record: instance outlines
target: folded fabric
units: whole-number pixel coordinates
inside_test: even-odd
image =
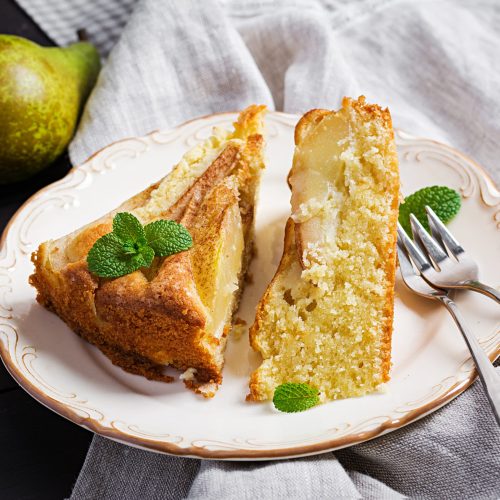
[[[236,110],[255,102],[286,112],[301,113],[315,107],[338,108],[342,95],[367,95],[367,99],[390,107],[396,128],[449,143],[476,158],[499,180],[498,151],[500,103],[497,97],[500,80],[500,6],[494,1],[426,2],[357,0],[224,2],[187,0],[139,1],[101,74],[69,151],[75,165],[103,146],[127,136],[142,135],[154,129],[171,127],[191,118],[214,112]],[[203,461],[158,455],[95,437],[73,492],[73,499],[200,498],[206,499],[249,498],[440,498],[497,498],[500,490],[500,436],[480,385],[476,383],[449,405],[418,422],[373,441],[317,457],[260,463]],[[133,3],[81,1],[77,12],[91,10],[96,17],[79,19],[50,21],[47,12],[67,12],[63,0],[19,1],[60,42],[72,30],[60,26],[86,26],[92,34],[97,13],[117,31],[111,12],[119,9],[121,19]],[[113,42],[109,36],[103,43],[104,52]]]
[[[272,462],[232,462],[210,461],[160,455],[136,449],[95,436],[71,497],[76,500],[104,499],[109,500],[136,499],[195,499],[226,500],[237,498],[242,500],[267,499],[308,499],[339,498],[394,499],[406,497],[432,499],[497,499],[500,483],[498,450],[500,446],[500,435],[481,386],[477,381],[471,388],[442,409],[415,423],[380,438],[350,448],[319,456]]]

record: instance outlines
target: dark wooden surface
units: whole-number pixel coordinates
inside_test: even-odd
[[[46,499],[55,500],[69,497],[74,482],[82,465],[92,436],[89,432],[62,418],[39,404],[20,388],[0,362],[0,499]],[[26,182],[8,186],[0,186],[0,232],[5,226],[11,217],[23,202],[42,187],[62,177],[71,167],[66,153],[51,166],[33,178]],[[13,0],[0,0],[0,33],[20,35],[43,45],[55,45]]]

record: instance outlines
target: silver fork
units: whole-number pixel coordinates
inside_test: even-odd
[[[489,286],[478,281],[479,273],[478,265],[467,253],[429,206],[425,206],[431,231],[431,236],[414,215],[410,214],[410,220],[416,246],[414,251],[407,247],[410,256],[420,272],[429,283],[435,286],[446,289],[459,288],[473,290],[481,293],[500,303],[500,292]]]
[[[398,223],[398,240],[397,244],[400,272],[406,286],[411,290],[421,296],[440,301],[446,308],[453,318],[465,341],[475,363],[479,376],[484,388],[498,425],[500,426],[500,374],[496,372],[495,368],[482,348],[474,334],[468,328],[463,317],[455,304],[448,296],[447,291],[430,286],[414,268],[406,252],[407,245],[414,245],[402,227]]]

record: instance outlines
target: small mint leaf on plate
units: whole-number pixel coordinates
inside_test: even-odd
[[[192,237],[186,228],[182,224],[169,220],[158,220],[145,226],[144,230],[148,246],[152,248],[157,256],[165,257],[180,252],[187,250],[193,245]]]
[[[399,221],[402,226],[409,236],[412,234],[410,220],[410,215],[412,212],[422,224],[425,229],[429,231],[429,226],[425,206],[429,205],[444,224],[448,223],[456,216],[461,207],[461,198],[459,193],[452,189],[445,186],[430,186],[419,190],[405,198],[404,202],[399,206]]]
[[[123,212],[116,214],[113,220],[113,233],[124,242],[129,242],[142,244],[142,245],[146,243],[145,238],[144,229],[140,221],[132,214],[127,212]]]
[[[319,404],[319,392],[316,388],[304,383],[285,383],[278,386],[275,390],[273,399],[273,403],[276,409],[283,412],[300,412]]]

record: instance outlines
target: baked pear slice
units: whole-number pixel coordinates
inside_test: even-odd
[[[334,239],[338,222],[338,218],[332,215],[325,207],[337,193],[342,193],[343,174],[342,155],[349,146],[345,139],[349,133],[349,118],[343,108],[339,112],[328,112],[324,110],[313,110],[306,114],[299,122],[295,131],[295,139],[296,145],[293,166],[290,172],[288,179],[292,194],[291,199],[292,218],[295,222],[295,235],[298,257],[305,268],[304,260],[308,246]]]
[[[214,135],[186,153],[181,160],[166,177],[125,202],[120,207],[88,225],[62,238],[42,243],[32,257],[36,269],[29,282],[37,289],[37,301],[58,315],[80,336],[97,347],[115,364],[127,371],[150,379],[169,382],[174,379],[165,373],[165,367],[171,366],[183,372],[181,376],[187,386],[207,397],[212,397],[221,381],[225,347],[233,313],[237,308],[252,250],[255,201],[262,170],[264,141],[263,130],[264,106],[251,106],[241,113],[231,132],[214,128]],[[159,219],[174,220],[183,224],[191,234],[194,244],[189,250],[164,258],[155,257],[151,266],[114,279],[102,279],[88,271],[86,256],[98,238],[112,231],[113,216],[119,212],[130,212],[144,225]]]
[[[284,251],[278,270],[257,307],[256,318],[250,330],[251,346],[262,355],[263,362],[251,376],[249,400],[272,400],[276,386],[285,383],[307,383],[319,391],[321,401],[369,394],[389,378],[391,351],[396,255],[395,248],[399,198],[399,171],[390,112],[366,103],[363,96],[356,100],[345,98],[339,111],[313,110],[305,114],[296,126],[294,158],[290,176],[292,214],[286,226]]]

